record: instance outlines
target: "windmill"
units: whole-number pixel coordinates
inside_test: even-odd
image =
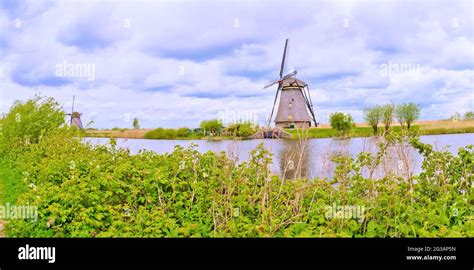
[[[83,129],[83,125],[82,124],[80,116],[83,115],[78,112],[74,111],[75,95],[73,97],[72,108],[71,113],[66,115],[70,115],[70,124],[71,126],[75,126],[79,129]]]
[[[269,120],[268,125],[269,127],[272,120],[277,99],[280,92],[281,94],[278,110],[274,121],[277,128],[306,128],[311,127],[313,122],[316,127],[318,124],[315,118],[312,102],[308,86],[306,83],[294,77],[298,72],[295,70],[288,74],[283,76],[283,73],[286,67],[288,44],[288,39],[286,39],[279,75],[280,78],[268,84],[263,88],[265,89],[278,83],[278,85],[271,114]]]

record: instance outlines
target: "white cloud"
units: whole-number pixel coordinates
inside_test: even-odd
[[[77,109],[83,112],[85,121],[94,120],[96,127],[128,126],[123,115],[138,116],[143,127],[197,125],[200,120],[216,117],[224,110],[258,112],[261,125],[270,114],[275,88],[262,90],[263,85],[278,76],[284,39],[290,37],[289,65],[297,69],[299,78],[309,83],[317,117],[324,122],[327,114],[336,111],[350,112],[358,121],[362,120],[362,108],[378,103],[412,101],[422,104],[422,117],[426,119],[447,118],[454,110],[462,112],[473,109],[474,25],[471,2],[405,1],[339,1],[327,2],[299,1],[290,4],[284,1],[269,1],[257,2],[247,0],[227,2],[210,1],[57,1],[24,1],[16,6],[0,5],[0,112],[6,112],[14,99],[26,99],[38,92],[57,98],[68,111],[73,94],[77,97]],[[85,78],[58,78],[54,76],[55,66],[65,61],[75,64],[92,64],[95,68],[95,81],[89,81]],[[381,75],[381,65],[389,63],[419,65],[419,76],[392,75],[389,79]],[[21,28],[13,27],[16,17],[22,20]]]

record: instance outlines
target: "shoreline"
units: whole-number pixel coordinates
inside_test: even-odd
[[[412,127],[412,129],[417,131],[419,135],[432,135],[453,134],[474,133],[474,120],[467,120],[454,122],[449,120],[432,120],[430,121],[417,121]],[[147,132],[153,130],[151,129],[130,130],[124,129],[119,130],[85,130],[85,137],[96,138],[112,138],[135,139],[145,139],[144,136]],[[293,135],[292,139],[309,138],[307,139],[320,138],[336,138],[340,137],[335,130],[326,125],[321,125],[321,127],[314,128],[310,128],[306,130],[290,129],[286,129],[284,130]],[[364,123],[358,123],[345,138],[360,138],[373,136],[373,129]],[[178,137],[170,139],[164,138],[157,138],[151,140],[206,140],[211,141],[234,140],[251,140],[251,138],[235,137],[223,137],[219,136],[211,137],[197,137],[192,136],[188,137]],[[400,125],[396,124],[389,127],[397,132],[401,130]],[[383,126],[379,126],[379,131],[383,130]]]

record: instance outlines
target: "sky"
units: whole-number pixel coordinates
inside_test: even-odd
[[[421,106],[421,119],[445,119],[457,112],[474,111],[474,1],[433,1],[429,0],[407,1],[251,1],[245,0],[223,1],[212,0],[200,1],[132,1],[125,0],[91,1],[0,0],[0,113],[6,113],[16,99],[24,101],[38,94],[54,97],[68,113],[71,109],[73,94],[76,98],[75,111],[82,112],[82,122],[96,128],[131,127],[133,118],[138,118],[142,127],[197,127],[201,120],[219,118],[225,122],[237,120],[253,120],[262,125],[267,121],[272,108],[276,87],[262,89],[267,83],[277,79],[285,40],[289,38],[288,70],[297,70],[297,78],[308,83],[318,123],[327,123],[329,114],[338,111],[351,114],[357,122],[363,121],[363,109],[377,104],[415,102]]]

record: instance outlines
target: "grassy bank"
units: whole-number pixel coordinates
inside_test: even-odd
[[[441,121],[436,121],[429,123],[422,123],[420,126],[420,130],[419,135],[429,135],[446,134],[469,133],[474,133],[474,120],[467,120],[454,122],[449,120],[445,120]]]
[[[447,120],[441,120],[437,121],[421,121],[411,127],[412,130],[417,132],[417,134],[422,135],[456,134],[463,133],[474,133],[474,121],[462,121],[454,122]],[[293,135],[294,140],[295,139],[303,137],[312,138],[330,138],[339,136],[336,130],[326,126],[322,127],[310,128],[306,130],[288,129],[284,130]],[[360,124],[354,128],[344,137],[368,137],[373,136],[373,128],[362,124]],[[390,130],[397,133],[400,133],[402,129],[399,125],[390,126]],[[379,127],[379,134],[383,133],[383,127]]]
[[[302,137],[313,138],[323,138],[340,137],[340,136],[336,130],[331,128],[324,127],[322,128],[310,128],[306,130],[290,129],[286,129],[285,131],[291,134],[293,139],[297,139]],[[370,127],[358,126],[353,128],[350,132],[341,137],[367,137],[373,136],[373,129]],[[391,131],[399,133],[401,130],[400,126],[390,127]],[[412,129],[415,130],[419,130],[419,126],[413,126]],[[380,134],[384,131],[382,127],[378,129]]]

